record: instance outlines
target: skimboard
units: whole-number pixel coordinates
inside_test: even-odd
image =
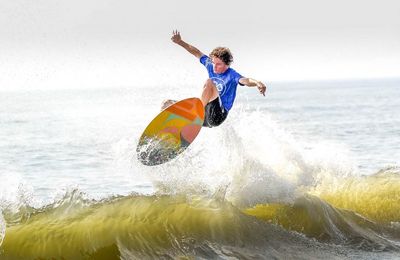
[[[140,138],[136,150],[139,161],[145,165],[152,166],[162,164],[173,159],[185,150],[193,141],[201,130],[204,120],[204,108],[200,99],[196,98],[188,98],[175,103],[166,108],[155,117],[146,128]]]

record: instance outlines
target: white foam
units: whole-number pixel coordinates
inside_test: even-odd
[[[44,198],[36,197],[33,186],[29,184],[22,174],[17,171],[8,169],[7,171],[0,173],[0,211],[13,213],[17,213],[20,209],[28,206],[38,208],[44,206],[47,202]]]
[[[160,166],[143,168],[152,178],[156,186],[169,193],[188,193],[213,194],[219,190],[227,188],[226,196],[230,201],[242,205],[251,205],[256,203],[275,202],[291,202],[300,194],[305,192],[323,181],[333,182],[353,172],[352,163],[345,147],[334,143],[324,142],[313,144],[295,139],[266,112],[254,111],[239,108],[229,116],[228,120],[220,127],[209,129],[203,128],[195,142],[179,157],[171,162]]]

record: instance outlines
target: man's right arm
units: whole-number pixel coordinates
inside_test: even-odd
[[[171,40],[175,43],[181,46],[186,49],[186,50],[197,58],[199,58],[198,59],[204,55],[204,54],[195,47],[189,44],[182,40],[182,39],[179,32],[177,31],[173,31],[173,36],[172,34]]]

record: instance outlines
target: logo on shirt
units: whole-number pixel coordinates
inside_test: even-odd
[[[225,83],[222,79],[214,77],[211,77],[211,79],[214,83],[218,91],[220,96],[223,96],[224,95],[226,91],[226,87]]]

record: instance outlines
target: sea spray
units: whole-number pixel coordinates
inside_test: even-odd
[[[34,189],[27,181],[22,178],[22,175],[15,171],[10,171],[2,175],[3,177],[0,183],[0,210],[2,211],[2,215],[5,219],[8,225],[15,223],[19,223],[23,219],[31,212],[33,208],[38,207],[44,204],[43,200],[37,199],[34,198]]]
[[[221,189],[225,189],[228,200],[240,207],[245,207],[266,202],[289,203],[322,182],[334,183],[347,176],[354,175],[352,164],[344,147],[330,143],[316,144],[308,143],[305,149],[303,141],[296,139],[292,136],[278,123],[274,120],[270,114],[257,111],[240,110],[233,114],[221,127],[209,129],[204,128],[196,140],[185,152],[169,163],[155,167],[140,167],[151,178],[157,191],[163,194],[188,194],[211,195]]]

